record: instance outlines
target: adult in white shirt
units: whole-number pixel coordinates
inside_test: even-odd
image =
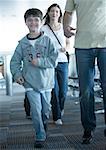
[[[56,48],[57,50],[58,48],[59,53],[58,57],[57,62],[58,63],[56,68],[55,69],[55,86],[53,90],[52,91],[52,96],[51,100],[52,108],[53,119],[55,123],[55,124],[62,125],[62,116],[64,112],[64,105],[66,98],[68,86],[68,60],[66,55],[66,51],[70,50],[70,43],[69,39],[64,36],[63,26],[61,22],[62,20],[62,12],[59,5],[57,4],[52,4],[47,10],[47,12],[45,16],[44,15],[45,22],[43,27],[42,28],[42,29],[46,35],[47,34],[51,38]]]
[[[73,28],[69,25],[71,25],[72,16],[75,9],[76,10],[77,22],[77,28],[75,38],[75,50],[77,66],[78,71],[79,83],[80,96],[81,116],[81,120],[83,128],[84,128],[83,141],[82,143],[86,144],[90,143],[90,142],[92,138],[92,130],[93,132],[96,126],[96,120],[94,102],[94,79],[95,59],[97,59],[97,63],[100,73],[101,86],[103,91],[104,112],[105,125],[106,123],[106,0],[67,0],[65,10],[63,21],[64,27],[64,32],[66,36],[67,37],[71,37],[73,34]],[[105,127],[104,134],[106,137],[106,129]]]

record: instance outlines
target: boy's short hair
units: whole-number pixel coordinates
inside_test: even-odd
[[[30,8],[32,9],[29,9],[25,12],[24,17],[25,23],[26,21],[26,20],[29,16],[38,17],[42,20],[43,18],[43,14],[40,10],[35,8]]]

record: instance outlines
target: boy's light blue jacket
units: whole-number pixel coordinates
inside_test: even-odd
[[[57,63],[56,62],[58,55],[58,53],[53,44],[50,38],[44,34],[43,34],[38,38],[36,40],[34,48],[30,43],[26,36],[22,39],[19,42],[14,53],[10,62],[10,69],[13,76],[14,81],[15,80],[20,77],[22,76],[25,80],[24,85],[25,88],[32,88],[35,90],[39,91],[51,89],[54,87],[54,68],[55,68]],[[30,61],[32,57],[38,59],[38,63],[36,66],[31,63]]]

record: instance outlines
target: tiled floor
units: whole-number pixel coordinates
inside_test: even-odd
[[[94,138],[91,144],[87,145],[82,145],[81,142],[82,135],[83,131],[80,120],[80,110],[78,98],[74,98],[70,96],[71,91],[69,89],[67,99],[65,105],[65,113],[63,117],[63,125],[61,126],[57,126],[53,124],[52,120],[52,116],[50,116],[48,132],[48,138],[44,145],[43,149],[50,150],[106,150],[106,137],[104,137],[103,133],[104,129],[104,125],[103,110],[99,113],[96,111],[97,123],[97,127],[94,134]],[[1,90],[0,91],[0,150],[33,150],[34,148],[34,131],[32,125],[32,121],[25,118],[25,113],[23,105],[24,94],[24,90],[22,87],[18,86],[15,84],[13,87],[14,93],[12,97],[8,96],[5,96],[5,89]],[[96,110],[100,110],[101,109],[103,108],[102,99],[98,98],[101,100],[96,102]]]

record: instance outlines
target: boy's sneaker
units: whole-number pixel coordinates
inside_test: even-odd
[[[35,141],[34,146],[34,148],[43,148],[44,146],[44,141]]]
[[[90,143],[92,140],[92,131],[90,130],[85,130],[84,133],[83,137],[82,141],[83,139],[82,144],[90,144]]]
[[[61,119],[57,119],[59,120],[55,121],[55,124],[58,125],[62,125],[63,124]]]

